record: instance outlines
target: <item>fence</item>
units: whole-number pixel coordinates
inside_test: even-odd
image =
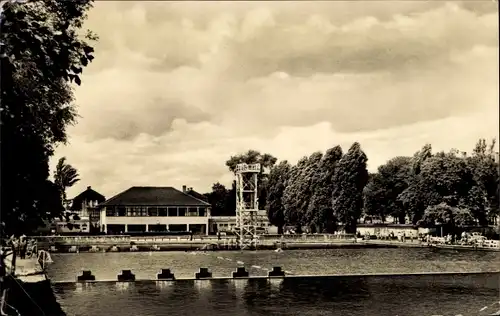
[[[119,243],[126,243],[131,241],[131,236],[127,235],[111,235],[101,236],[96,236],[33,236],[27,237],[34,239],[38,242],[54,244],[55,243],[71,244],[88,243],[100,244]]]
[[[87,243],[98,244],[126,243],[133,242],[137,244],[142,244],[183,241],[201,241],[236,240],[236,236],[192,236],[188,235],[176,236],[141,236],[119,235],[99,235],[95,236],[35,236],[29,237],[41,242],[46,242],[52,244],[58,243],[65,244],[83,244]],[[292,235],[264,234],[266,235],[259,235],[259,240],[267,241],[272,240],[276,241],[309,242],[330,242],[355,238],[353,234],[314,234]]]
[[[355,238],[354,234],[314,234],[292,235],[273,235],[267,234],[269,235],[260,235],[259,238],[261,240],[271,240],[287,242],[332,242],[344,240],[349,240]]]

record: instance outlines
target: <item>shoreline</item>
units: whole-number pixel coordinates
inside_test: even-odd
[[[227,242],[227,240],[211,240],[207,238],[206,240],[182,240],[142,241],[132,239],[126,242],[99,242],[69,243],[43,244],[39,243],[39,249],[44,249],[54,253],[92,253],[115,252],[155,252],[178,251],[230,251],[239,250],[238,245],[234,242]],[[355,242],[354,240],[339,239],[334,241],[318,241],[296,240],[291,241],[283,240],[265,240],[257,246],[257,250],[275,250],[279,248],[283,250],[332,249],[350,249],[403,248],[430,248],[469,251],[487,251],[500,252],[500,248],[488,247],[479,247],[459,245],[433,244],[422,243],[418,241],[408,241],[404,242],[398,241],[376,240],[359,240]],[[256,249],[247,249],[251,251]]]

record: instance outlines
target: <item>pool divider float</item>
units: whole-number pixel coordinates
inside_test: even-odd
[[[176,280],[174,273],[169,269],[162,269],[156,276],[155,280],[148,279],[146,280],[137,280],[138,281],[172,281]],[[76,277],[76,282],[107,282],[104,280],[97,280],[90,270],[83,270],[81,274]],[[134,275],[130,269],[122,270],[117,277],[117,282],[127,282],[136,281],[135,273]],[[251,277],[248,271],[243,267],[237,267],[236,271],[232,272],[232,279],[243,278],[266,278],[263,276],[259,276]],[[194,275],[194,280],[209,279],[213,279],[212,272],[208,268],[202,267]],[[275,266],[272,270],[268,272],[267,278],[276,278],[285,277],[287,273],[279,266]]]

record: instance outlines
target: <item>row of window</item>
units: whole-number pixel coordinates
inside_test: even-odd
[[[223,227],[227,228],[228,227],[233,227],[237,225],[234,223],[221,223],[216,225],[218,225],[218,227]],[[261,224],[257,224],[261,227],[266,227],[271,226],[266,223],[259,223]]]
[[[131,217],[146,216],[168,216],[172,217],[183,216],[194,216],[203,217],[207,216],[206,208],[202,207],[148,207],[122,207],[110,208],[106,207],[106,216],[127,216]]]

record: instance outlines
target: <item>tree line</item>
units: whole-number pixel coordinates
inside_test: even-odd
[[[262,154],[255,150],[232,157],[225,163],[232,172],[238,163],[262,163],[262,170],[259,176],[259,209],[266,209],[271,223],[282,233],[285,226],[294,226],[296,232],[301,232],[305,226],[312,232],[332,232],[342,230],[348,233],[355,233],[360,219],[374,219],[384,222],[390,217],[400,224],[409,223],[420,226],[444,225],[450,227],[472,225],[487,226],[499,214],[500,187],[499,166],[494,140],[490,143],[480,138],[470,154],[453,149],[448,152],[433,152],[430,144],[424,146],[412,156],[402,156],[394,157],[379,167],[374,174],[367,171],[367,158],[359,143],[355,143],[344,153],[340,146],[334,146],[324,153],[316,152],[302,158],[294,165],[285,160],[278,163],[276,158],[269,154]],[[207,197],[212,206],[212,215],[235,215],[235,184],[229,189],[216,182]]]

